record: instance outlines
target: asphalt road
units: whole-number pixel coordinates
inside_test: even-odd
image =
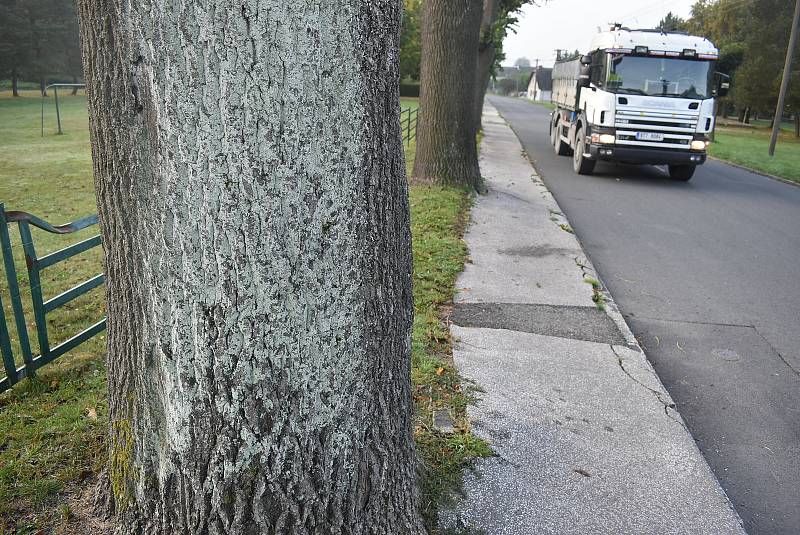
[[[549,109],[523,100],[493,97],[490,99],[517,134],[534,165],[564,211],[586,251],[676,403],[697,442],[751,535],[800,534],[800,273],[800,188],[714,161],[707,162],[687,184],[670,181],[663,167],[598,164],[593,177],[575,175],[570,158],[554,155],[548,136]]]

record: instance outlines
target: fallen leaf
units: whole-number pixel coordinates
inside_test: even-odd
[[[443,367],[439,367],[436,371],[436,375],[439,376],[440,376],[444,373],[444,369]]]
[[[87,417],[92,420],[97,420],[98,418],[97,412],[95,408],[91,407],[90,406],[87,410]]]

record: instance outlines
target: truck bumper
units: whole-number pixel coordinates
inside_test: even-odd
[[[610,161],[635,164],[670,165],[702,165],[706,160],[706,152],[701,152],[665,149],[657,149],[611,145],[590,145],[588,148],[592,158],[599,161]]]

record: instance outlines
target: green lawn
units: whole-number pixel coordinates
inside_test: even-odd
[[[39,371],[36,381],[25,381],[0,396],[0,533],[33,533],[62,521],[59,506],[64,492],[91,478],[103,463],[107,410],[105,398],[104,336],[99,336]],[[413,237],[415,318],[413,334],[413,375],[416,413],[415,435],[424,464],[423,497],[426,522],[433,530],[438,505],[458,482],[462,468],[473,456],[490,454],[486,445],[472,436],[464,409],[471,399],[452,364],[449,332],[439,315],[452,299],[456,275],[462,270],[467,251],[461,237],[470,202],[470,194],[460,189],[413,186],[410,191]],[[0,91],[0,200],[10,210],[25,210],[57,224],[96,212],[92,181],[85,96],[63,97],[62,110],[63,135],[55,135],[55,117],[52,99],[47,100],[45,137],[40,136],[40,99],[33,91],[15,99]],[[76,301],[64,311],[55,311],[49,325],[51,340],[61,341],[104,315],[102,287]],[[51,296],[101,271],[101,255],[98,249],[42,273],[45,296]],[[92,235],[89,231],[65,238],[35,231],[34,238],[42,254]],[[458,432],[442,436],[432,426],[432,414],[436,409],[450,409]],[[4,277],[0,289],[11,330],[11,309]],[[16,258],[23,289],[28,284],[22,258]],[[33,344],[36,340],[30,307],[25,309]],[[405,147],[409,171],[414,157],[415,143]],[[403,99],[402,107],[418,106],[418,99]],[[15,226],[10,227],[16,250],[20,250]],[[23,292],[23,302],[29,303],[29,293]]]
[[[103,360],[105,335],[96,337],[40,371],[35,381],[25,381],[0,396],[0,534],[35,523],[35,513],[54,494],[93,471],[103,456],[103,439],[106,423],[104,364]],[[46,103],[45,137],[41,137],[40,125],[41,99],[32,91],[14,100],[7,91],[0,94],[0,200],[8,210],[24,210],[55,223],[62,223],[96,212],[92,183],[85,96],[63,96],[62,121],[65,135],[55,135],[55,116],[51,97]],[[100,319],[105,313],[102,286],[47,316],[51,346],[67,338]],[[98,248],[42,272],[42,285],[46,299],[101,271],[101,252]],[[95,227],[67,237],[32,231],[39,255],[55,250],[98,232]],[[38,352],[24,261],[18,253],[16,262],[33,350]],[[17,359],[21,365],[4,271],[0,270],[0,291]],[[21,251],[16,225],[8,227],[17,253]]]
[[[752,129],[718,128],[716,135],[716,141],[709,146],[709,155],[762,172],[778,176],[788,180],[800,182],[800,141],[790,132],[782,133],[778,141],[774,157],[770,157],[768,153],[769,141],[769,131],[765,129]]]
[[[419,98],[415,97],[400,97],[401,109],[410,108],[415,109],[419,108]]]

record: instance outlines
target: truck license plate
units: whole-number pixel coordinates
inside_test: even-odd
[[[642,141],[653,141],[658,142],[663,141],[664,137],[664,133],[652,132],[636,132],[636,139]]]

